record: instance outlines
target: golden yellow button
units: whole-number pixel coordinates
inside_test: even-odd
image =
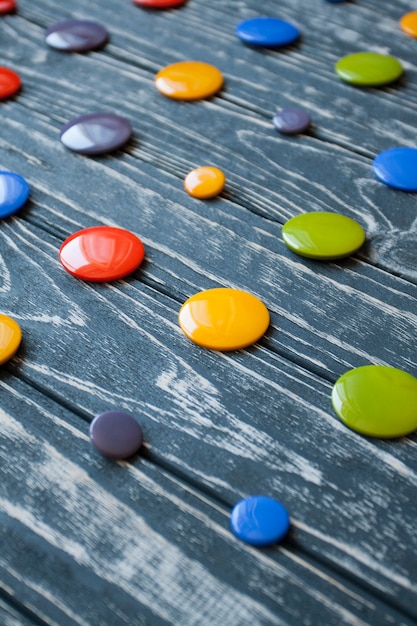
[[[0,314],[0,364],[2,364],[9,360],[16,352],[21,342],[22,335],[20,327],[16,321],[6,315]]]
[[[218,168],[210,166],[203,166],[191,171],[186,177],[184,181],[185,190],[192,196],[196,198],[203,199],[211,198],[219,194],[223,189],[226,181],[224,173]]]
[[[215,288],[195,294],[184,303],[179,312],[179,324],[185,335],[193,342],[203,347],[215,350],[226,351],[241,349],[254,343],[261,338],[268,328],[270,320],[269,313],[265,305],[255,296],[247,292],[230,288]]]
[[[168,66],[158,72],[155,78],[156,87],[160,93],[171,98],[181,100],[196,100],[211,97],[220,89],[223,83],[223,75],[217,68],[207,63],[195,61],[183,61]]]
[[[417,11],[412,11],[402,16],[400,22],[400,26],[403,31],[412,37],[417,37]]]

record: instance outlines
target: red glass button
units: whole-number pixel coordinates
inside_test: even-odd
[[[79,231],[70,236],[61,246],[59,254],[61,263],[68,272],[77,278],[93,282],[106,282],[123,278],[132,272],[141,264],[145,252],[143,244],[139,238],[128,230],[107,226],[96,226]]]
[[[162,9],[166,8],[170,8],[182,5],[187,1],[185,0],[133,0],[134,4],[148,8]]]
[[[21,85],[20,77],[16,73],[9,69],[4,67],[0,67],[0,99],[5,99],[10,97],[16,93],[19,89]]]
[[[10,13],[16,10],[16,4],[15,0],[0,0],[0,14],[5,14]]]

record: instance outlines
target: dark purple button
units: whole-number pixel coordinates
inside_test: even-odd
[[[48,45],[56,49],[72,52],[83,52],[99,48],[104,45],[108,38],[108,32],[101,24],[92,21],[72,19],[54,24],[45,31],[45,40]]]
[[[106,457],[117,459],[125,459],[135,454],[142,445],[143,437],[142,429],[136,420],[130,414],[120,411],[113,410],[102,413],[95,417],[90,426],[89,432],[91,441],[95,448]]]
[[[96,155],[111,152],[125,144],[129,139],[132,133],[132,129],[129,121],[123,117],[110,113],[93,113],[78,117],[66,123],[60,131],[60,139],[65,146],[71,150],[83,154]]]
[[[310,115],[305,110],[297,108],[287,108],[289,109],[284,109],[276,113],[273,118],[273,124],[280,133],[289,135],[303,132],[308,128],[311,122]]]

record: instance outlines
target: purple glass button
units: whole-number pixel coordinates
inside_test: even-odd
[[[90,426],[89,432],[91,441],[95,448],[106,457],[117,459],[124,459],[130,457],[138,451],[142,444],[143,440],[143,435],[141,427],[135,419],[129,414],[121,411],[113,410],[102,413],[95,417]]]
[[[303,132],[308,128],[311,122],[310,115],[305,110],[297,108],[287,108],[289,109],[284,109],[276,113],[273,118],[273,124],[280,133],[289,135]]]
[[[73,52],[85,52],[99,48],[104,45],[108,38],[108,32],[101,24],[92,21],[72,19],[54,24],[45,31],[45,40],[48,45],[58,50]]]
[[[126,143],[129,139],[132,133],[132,129],[129,121],[123,117],[110,113],[93,113],[78,117],[66,123],[60,131],[60,140],[66,147],[73,151],[83,154],[96,155],[111,152],[117,149]]]

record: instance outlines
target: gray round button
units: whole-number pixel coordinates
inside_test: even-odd
[[[140,426],[133,416],[127,413],[116,410],[111,410],[100,414],[95,417],[90,426],[89,432],[91,441],[95,448],[105,456],[115,459],[124,459],[130,457],[138,451],[143,441],[143,434]]]
[[[301,133],[307,129],[311,122],[310,116],[305,110],[298,108],[287,108],[289,109],[284,109],[276,113],[273,118],[273,124],[280,133],[289,135]]]

